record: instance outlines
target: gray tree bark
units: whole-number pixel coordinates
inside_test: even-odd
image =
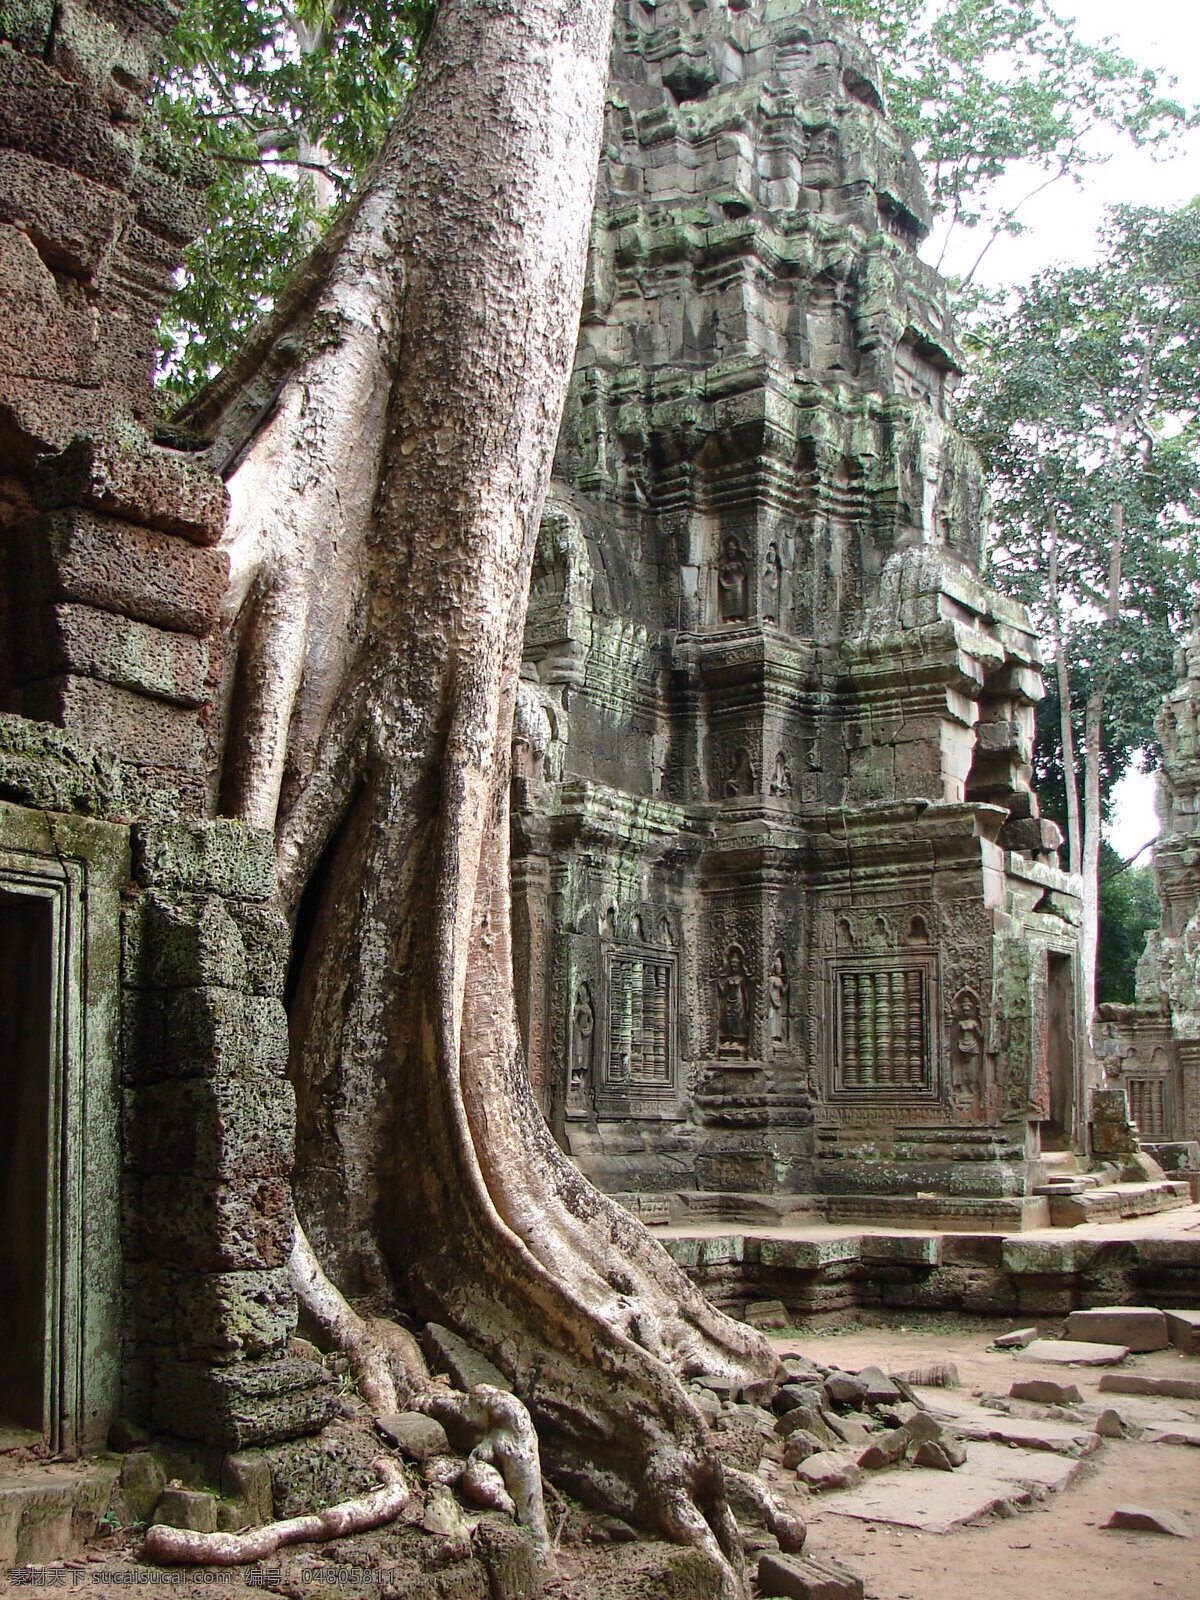
[[[293,1073],[302,1115],[328,1129],[336,1096],[344,1206],[312,1236],[334,1279],[340,1263],[375,1259],[402,1280],[419,1313],[456,1326],[502,1368],[533,1415],[548,1466],[589,1498],[712,1554],[732,1596],[745,1586],[739,1543],[705,1424],[679,1379],[704,1371],[763,1385],[777,1365],[765,1339],[713,1310],[638,1223],[585,1182],[553,1143],[532,1097],[521,1054],[513,995],[509,887],[509,750],[531,560],[575,346],[603,111],[612,0],[444,0],[415,90],[357,204],[291,287],[274,316],[190,412],[217,461],[230,464],[232,586],[226,620],[240,652],[223,783],[227,811],[276,830],[284,905],[292,915],[323,857],[292,1004]]]

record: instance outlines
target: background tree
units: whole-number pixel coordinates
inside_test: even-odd
[[[184,16],[167,43],[157,87],[154,112],[175,137],[203,150],[214,160],[215,181],[208,197],[208,227],[187,251],[181,284],[161,329],[163,386],[171,402],[185,398],[231,359],[243,337],[276,300],[293,268],[306,256],[375,157],[413,81],[420,46],[432,19],[435,0],[186,0]]]
[[[827,0],[827,9],[851,19],[882,60],[890,117],[912,140],[926,176],[941,243],[940,268],[952,237],[967,229],[978,239],[978,251],[964,281],[971,282],[997,237],[1021,231],[1021,210],[1036,195],[1064,179],[1079,182],[1088,167],[1105,158],[1101,132],[1116,132],[1142,145],[1164,146],[1191,118],[1171,92],[1170,75],[1142,66],[1111,44],[1089,45],[1077,37],[1072,19],[1046,0],[858,0]]]
[[[1102,846],[1100,866],[1099,915],[1100,920],[1096,982],[1096,1004],[1133,1004],[1135,997],[1136,969],[1144,950],[1147,933],[1160,925],[1161,913],[1152,865],[1148,863],[1127,865],[1107,843]]]
[[[1112,213],[1103,231],[1099,266],[1047,272],[995,303],[975,331],[975,366],[964,420],[992,475],[994,501],[992,570],[999,585],[1031,607],[1053,659],[1070,867],[1084,878],[1083,999],[1089,1023],[1095,995],[1100,850],[1105,778],[1124,770],[1129,752],[1153,744],[1153,717],[1172,678],[1172,630],[1182,627],[1199,592],[1197,564],[1200,505],[1200,393],[1193,355],[1200,342],[1200,203],[1174,213],[1122,207]],[[1083,797],[1079,797],[1076,752],[1083,753]]]

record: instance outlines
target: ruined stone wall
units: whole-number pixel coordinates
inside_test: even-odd
[[[213,818],[222,655],[220,621],[229,561],[219,546],[229,505],[223,483],[154,438],[153,378],[159,319],[185,244],[199,229],[209,172],[194,156],[171,148],[145,118],[152,62],[179,9],[171,0],[4,0],[0,12],[0,478],[0,891],[17,900],[51,897],[57,919],[50,1145],[69,1154],[50,1174],[44,1426],[53,1449],[101,1448],[114,1415],[228,1448],[286,1439],[322,1426],[332,1407],[319,1370],[288,1355],[297,1312],[286,1271],[294,1220],[290,1187],[295,1118],[282,996],[289,930],[271,906],[275,880],[273,837]]]
[[[1137,972],[1134,1006],[1099,1006],[1096,1021],[1096,1047],[1109,1083],[1123,1089],[1141,1136],[1172,1171],[1200,1171],[1200,1015],[1200,627],[1194,625],[1176,653],[1176,686],[1166,697],[1156,724],[1164,751],[1156,802],[1162,830],[1154,848],[1155,877],[1162,908],[1161,928],[1149,934]]]
[[[63,728],[89,747],[117,756],[176,811],[201,816],[211,807],[208,725],[220,667],[218,615],[229,566],[215,546],[224,528],[228,501],[222,483],[152,440],[157,325],[186,243],[199,231],[210,172],[196,157],[169,146],[144,117],[153,60],[178,8],[165,0],[65,0],[60,5],[24,0],[0,9],[0,311],[6,328],[0,376],[0,708]]]

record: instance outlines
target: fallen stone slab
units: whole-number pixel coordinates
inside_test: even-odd
[[[1008,1397],[1042,1404],[1063,1406],[1082,1404],[1084,1396],[1075,1384],[1062,1384],[1046,1379],[1027,1379],[1014,1382],[1010,1388]]]
[[[1034,1453],[989,1442],[973,1444],[965,1466],[954,1472],[916,1471],[899,1468],[873,1475],[848,1491],[832,1494],[823,1507],[834,1515],[942,1534],[1007,1508],[1031,1504],[1035,1498],[1064,1489],[1081,1469],[1078,1461],[1060,1456]]]
[[[1172,1422],[1161,1426],[1151,1425],[1143,1428],[1142,1438],[1145,1442],[1184,1445],[1200,1448],[1200,1420],[1186,1423]]]
[[[407,1458],[423,1465],[431,1457],[447,1455],[451,1453],[448,1437],[442,1425],[434,1419],[417,1412],[408,1412],[383,1415],[375,1418],[375,1427],[385,1441]]]
[[[859,1482],[862,1475],[856,1463],[848,1458],[837,1453],[825,1451],[811,1456],[799,1465],[797,1472],[797,1480],[804,1483],[814,1492],[825,1492],[848,1488]]]
[[[1192,1537],[1191,1532],[1182,1519],[1167,1511],[1162,1510],[1154,1511],[1131,1505],[1117,1507],[1103,1526],[1107,1529],[1122,1529],[1130,1531],[1148,1532],[1187,1539]]]
[[[873,1440],[858,1457],[858,1465],[865,1470],[876,1471],[894,1465],[904,1457],[912,1440],[907,1428],[899,1427],[883,1433]]]
[[[1017,1360],[1039,1361],[1055,1365],[1073,1365],[1096,1366],[1116,1365],[1125,1360],[1130,1353],[1129,1348],[1110,1344],[1063,1339],[1058,1341],[1039,1338],[1018,1352]]]
[[[1124,1437],[1127,1431],[1127,1426],[1123,1418],[1115,1409],[1107,1408],[1099,1416],[1096,1421],[1094,1430],[1101,1438],[1119,1439]]]
[[[1200,1310],[1175,1310],[1164,1312],[1169,1342],[1186,1354],[1200,1354]]]
[[[467,1391],[479,1384],[487,1384],[505,1391],[511,1390],[511,1384],[501,1371],[488,1359],[449,1328],[430,1322],[423,1331],[422,1344],[432,1374],[447,1373],[457,1387]]]
[[[867,1384],[860,1375],[834,1371],[825,1381],[825,1391],[831,1403],[860,1410],[866,1402],[867,1392]]]
[[[999,1350],[1019,1350],[1033,1342],[1038,1336],[1036,1326],[1015,1330],[999,1336],[992,1341],[992,1348]]]
[[[1099,1446],[1099,1439],[1089,1425],[1049,1418],[1029,1418],[1009,1415],[964,1399],[949,1403],[944,1402],[934,1414],[936,1421],[969,1440],[992,1441],[1028,1450],[1049,1452],[1076,1458],[1089,1454]]]
[[[828,1558],[766,1554],[760,1558],[757,1572],[758,1592],[764,1597],[783,1597],[787,1600],[863,1600],[864,1588],[862,1580]]]
[[[965,1465],[967,1458],[966,1445],[947,1433],[941,1439],[924,1441],[918,1447],[913,1457],[914,1467],[948,1472]]]
[[[1155,1378],[1139,1374],[1105,1374],[1100,1378],[1098,1386],[1101,1392],[1156,1396],[1189,1400],[1200,1400],[1200,1379]]]
[[[1147,1307],[1110,1306],[1074,1311],[1067,1318],[1065,1339],[1087,1341],[1099,1344],[1125,1347],[1129,1351],[1141,1353],[1165,1349],[1169,1343],[1166,1318],[1159,1309]]]
[[[871,1366],[860,1371],[857,1375],[859,1380],[865,1387],[866,1404],[871,1408],[891,1405],[901,1401],[902,1396],[896,1385],[879,1367]]]
[[[750,1326],[760,1331],[776,1331],[785,1329],[791,1325],[791,1319],[782,1301],[776,1300],[755,1301],[747,1304],[744,1321]]]

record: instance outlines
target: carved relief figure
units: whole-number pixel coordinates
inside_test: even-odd
[[[724,540],[718,573],[719,607],[721,620],[725,622],[746,619],[748,611],[747,564],[745,553],[735,538],[731,535]]]
[[[781,751],[777,753],[774,772],[769,787],[769,792],[771,796],[780,798],[790,796],[793,788],[790,771],[784,753]]]
[[[739,747],[735,755],[730,773],[725,785],[726,796],[731,798],[751,796],[756,790],[756,775],[749,755],[745,747]]]
[[[785,959],[782,951],[776,951],[768,981],[769,1027],[772,1051],[776,1054],[785,1052],[790,1042],[790,988]]]
[[[978,1099],[982,1077],[981,1071],[984,1052],[984,1040],[979,997],[971,989],[962,989],[955,998],[952,1009],[953,1029],[951,1072],[951,1087],[955,1100],[960,1103]]]
[[[762,620],[778,624],[781,616],[782,563],[777,545],[773,542],[768,546],[763,575]]]
[[[749,1053],[750,1025],[750,992],[743,951],[735,942],[727,951],[723,968],[717,982],[718,1010],[718,1055],[745,1058]]]
[[[831,126],[815,130],[809,145],[804,166],[804,182],[810,187],[821,189],[835,186],[840,180],[839,163],[840,145],[838,133]]]
[[[586,1103],[592,1083],[594,1038],[595,1032],[595,1010],[588,985],[584,982],[577,990],[572,1021],[572,1034],[568,1092],[568,1103],[574,1108],[582,1107]]]

